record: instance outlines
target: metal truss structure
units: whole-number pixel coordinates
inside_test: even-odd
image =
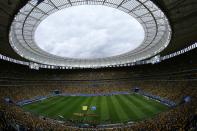
[[[95,67],[105,67],[111,65],[117,65],[134,62],[149,58],[157,54],[163,50],[167,47],[170,41],[171,37],[171,28],[168,20],[164,13],[150,0],[45,0],[38,4],[38,0],[30,0],[17,14],[14,19],[11,25],[9,36],[9,40],[12,47],[19,55],[31,61],[44,64],[51,65],[59,66],[80,67],[86,68]],[[145,37],[143,43],[138,47],[134,50],[120,55],[110,57],[91,59],[85,59],[69,58],[57,56],[44,51],[38,47],[34,39],[34,34],[36,29],[41,22],[48,16],[53,13],[65,8],[70,8],[73,6],[78,6],[80,5],[101,5],[110,7],[115,8],[129,14],[130,15],[138,20],[138,22],[142,25],[145,32]]]

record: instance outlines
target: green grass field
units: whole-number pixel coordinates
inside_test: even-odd
[[[132,94],[128,95],[124,95],[102,96],[87,97],[83,96],[58,96],[49,98],[39,102],[37,102],[23,106],[23,109],[37,115],[41,115],[47,117],[62,120],[72,120],[91,121],[95,121],[100,124],[102,124],[106,123],[110,121],[112,123],[117,123],[129,121],[133,121],[134,122],[146,119],[152,117],[161,112],[168,110],[168,107],[156,101],[148,99],[143,96],[136,94]],[[97,109],[94,112],[90,109],[86,111],[82,111],[82,106],[86,106],[90,107],[95,105]],[[74,115],[74,113],[78,113],[85,114],[87,115],[83,116]],[[60,115],[64,117],[62,117],[58,116]]]

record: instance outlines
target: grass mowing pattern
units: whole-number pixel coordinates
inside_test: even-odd
[[[102,96],[87,97],[83,96],[58,96],[49,98],[42,101],[37,102],[23,106],[23,109],[38,115],[42,115],[43,116],[61,120],[70,120],[68,119],[76,120],[95,121],[98,123],[103,123],[103,124],[107,122],[113,123],[117,123],[129,121],[138,121],[146,119],[154,116],[159,113],[167,110],[168,108],[167,106],[162,104],[158,102],[137,94],[132,94],[128,95],[124,95]],[[88,111],[82,111],[82,106],[86,106],[90,107],[95,105],[97,109],[93,112],[90,108]],[[87,116],[85,117],[75,116],[74,113],[94,114],[97,116]],[[60,118],[59,115],[63,116],[65,119]]]

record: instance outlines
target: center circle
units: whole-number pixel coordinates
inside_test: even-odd
[[[122,11],[109,7],[98,5],[80,5],[60,10],[52,14],[47,17],[40,23],[35,31],[35,41],[38,46],[43,50],[49,53],[54,55],[63,57],[68,58],[87,59],[102,58],[114,56],[129,52],[135,49],[143,43],[144,37],[144,30],[141,24],[134,18],[130,15]]]

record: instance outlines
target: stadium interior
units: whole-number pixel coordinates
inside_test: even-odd
[[[162,10],[168,19],[171,27],[172,33],[171,39],[168,46],[157,55],[160,55],[163,59],[156,63],[134,64],[125,64],[93,68],[60,68],[57,66],[52,66],[55,68],[43,68],[38,65],[48,65],[45,63],[40,63],[20,56],[10,44],[10,28],[15,17],[22,7],[32,0],[0,0],[0,69],[0,130],[4,131],[9,131],[13,130],[20,131],[42,131],[55,130],[59,131],[64,130],[71,130],[78,131],[78,130],[123,131],[193,131],[197,130],[197,46],[197,0],[147,0],[152,2]],[[48,100],[54,97],[62,97],[90,97],[94,100],[94,97],[104,97],[98,99],[102,99],[107,97],[111,100],[113,104],[106,100],[100,101],[87,105],[83,105],[85,100],[82,98],[81,103],[73,100],[67,105],[60,106],[56,104],[54,105],[49,103],[44,107]],[[161,104],[158,108],[164,106],[169,109],[162,110],[151,116],[146,114],[152,100],[153,102]],[[88,106],[86,111],[79,114],[80,120],[75,120],[71,119],[73,115],[71,110],[78,107],[77,103],[81,106]],[[130,118],[132,110],[127,110],[133,107],[134,113],[138,106],[142,106],[139,112],[147,117],[136,121]],[[187,48],[193,44],[193,48],[166,59],[162,57]],[[137,95],[148,101],[145,106],[139,99],[133,98],[135,102],[130,102],[132,96],[127,99],[127,95]],[[57,106],[57,114],[53,113],[56,109],[51,109],[52,114],[59,115],[59,119],[48,114],[42,115],[43,111],[50,110],[46,108],[54,108]],[[98,118],[92,118],[85,120],[88,110],[95,110]],[[108,111],[108,118],[105,120],[106,115],[102,109],[102,105],[107,101],[106,108]],[[37,2],[51,2],[59,0],[34,0]],[[40,68],[37,69],[29,67],[33,63]],[[64,111],[64,107],[66,116],[59,114],[58,110]],[[32,111],[24,107],[32,104]],[[123,3],[132,0],[122,0]],[[125,114],[125,120],[120,116]],[[117,115],[117,121],[113,121]],[[146,0],[138,0],[144,2],[144,4]],[[90,2],[95,0],[86,0]],[[157,108],[155,105],[151,108]],[[67,115],[70,117],[64,119]],[[67,1],[72,3],[72,0]],[[39,113],[39,108],[42,113]],[[147,60],[151,60],[149,57]]]

